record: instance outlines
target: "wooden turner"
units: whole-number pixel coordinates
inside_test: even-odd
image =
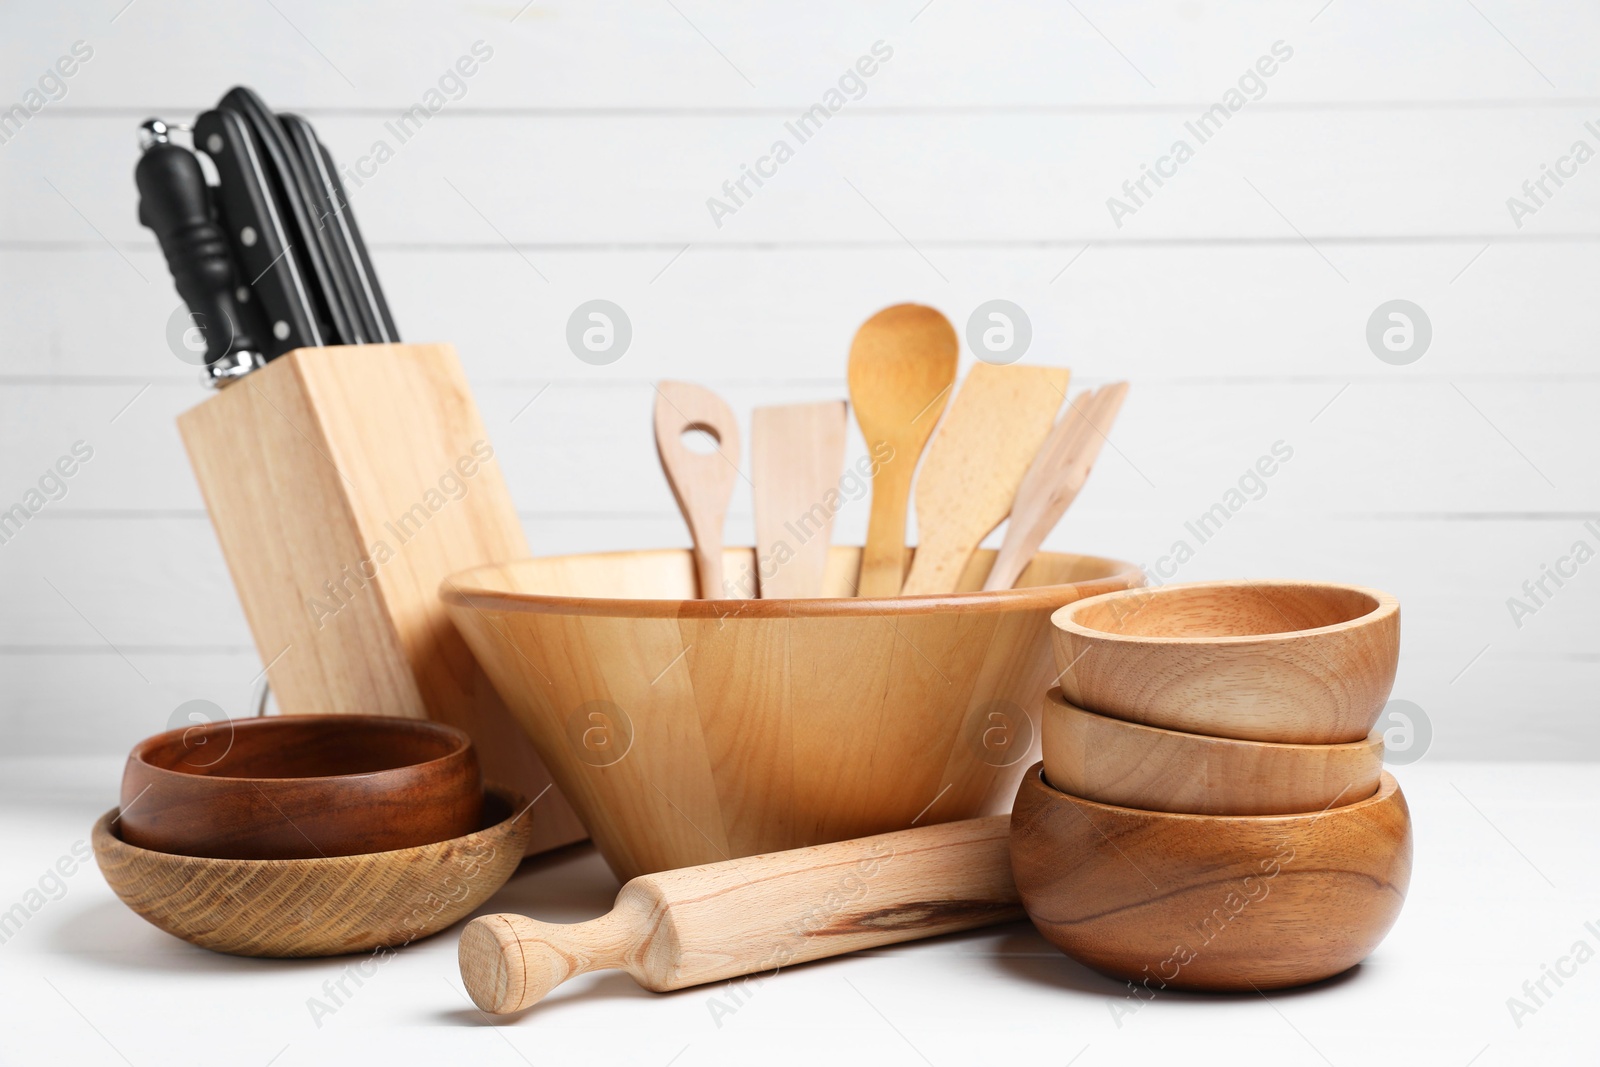
[[[915,502],[918,525],[918,546],[902,592],[909,594],[953,593],[967,562],[981,541],[1005,519],[1025,472],[1051,430],[1070,378],[1069,369],[1032,366],[997,366],[979,362],[971,368],[931,446],[916,485]]]
[[[724,596],[722,564],[723,530],[741,453],[738,423],[727,404],[709,389],[688,383],[664,381],[657,384],[654,426],[659,458],[674,495],[690,529],[700,598],[713,599]],[[702,430],[716,442],[716,451],[702,454],[691,450],[684,442],[684,434]]]
[[[1010,589],[1082,488],[1127,394],[1129,383],[1119,382],[1079,394],[1046,440],[1022,479],[1013,503],[1004,540],[983,588],[987,590]]]
[[[842,401],[755,408],[752,418],[752,471],[759,593],[761,598],[808,598],[820,596],[838,499],[838,485],[844,462],[847,423],[846,404]]]
[[[527,1009],[568,978],[593,970],[622,968],[647,990],[661,992],[761,972],[834,955],[989,925],[1023,917],[1008,858],[1009,815],[994,815],[641,876],[624,885],[610,914],[578,924],[547,924],[512,913],[475,918],[462,932],[458,952],[463,983],[474,1002],[487,1013],[504,1014]]]

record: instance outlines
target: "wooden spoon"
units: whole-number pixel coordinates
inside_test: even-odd
[[[1121,381],[1078,396],[1050,434],[1024,476],[1012,506],[1005,537],[983,588],[987,591],[1009,589],[1082,488],[1126,396],[1128,384]]]
[[[846,404],[842,401],[755,408],[752,418],[752,471],[759,591],[761,598],[808,598],[820,596],[835,513],[840,503],[838,485],[844,463],[847,419]]]
[[[912,567],[902,591],[909,595],[953,592],[969,558],[980,542],[1005,519],[1029,464],[1049,434],[1071,375],[1066,368],[1012,365],[998,366],[980,362],[972,367],[930,449],[917,483],[916,500],[919,540]]]
[[[704,387],[682,382],[664,381],[657,384],[654,423],[658,455],[672,490],[691,532],[700,599],[723,597],[722,560],[723,529],[741,454],[739,428],[732,411],[722,399]],[[702,430],[716,442],[716,451],[699,454],[685,445],[684,434]]]
[[[919,459],[945,407],[957,373],[959,342],[951,323],[935,308],[903,303],[877,312],[859,328],[851,345],[848,368],[850,399],[874,464],[871,507],[857,590],[860,596],[898,596],[905,573],[905,527],[912,480]]]

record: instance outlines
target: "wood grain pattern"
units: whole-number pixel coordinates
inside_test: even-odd
[[[1162,812],[1229,815],[1289,814],[1316,811],[1369,798],[1376,792],[1382,771],[1383,737],[1376,732],[1359,742],[1331,745],[1299,745],[1237,740],[1168,730],[1093,714],[1068,703],[1056,687],[1045,697],[1041,729],[1044,775],[1050,785],[1072,795],[1101,803]]]
[[[124,842],[118,834],[119,808],[105,813],[92,830],[92,844],[99,867],[116,895],[144,919],[168,933],[210,950],[243,956],[300,957],[338,955],[403,945],[445,929],[477,908],[507,881],[522,859],[539,813],[514,794],[492,791],[484,797],[483,829],[454,839],[405,850],[337,857],[284,860],[254,860],[184,857],[149,851]]]
[[[1062,517],[1084,485],[1128,391],[1128,382],[1117,382],[1083,394],[1068,404],[1069,410],[1054,427],[1029,466],[1016,492],[997,559],[985,584],[986,589],[1008,588]]]
[[[719,602],[697,600],[692,553],[674,550],[555,557],[482,568],[453,578],[445,597],[453,616],[620,878],[1003,811],[1038,733],[1029,715],[1054,674],[1048,651],[1048,613],[1075,598],[1138,583],[1142,572],[1127,563],[1043,552],[1013,590],[978,592],[993,552],[976,553],[953,595],[913,599],[853,597],[860,550],[834,547],[821,599]],[[724,551],[730,573],[754,564],[751,548]]]
[[[661,465],[692,536],[700,599],[724,599],[730,595],[724,588],[722,561],[723,530],[729,502],[738,473],[741,450],[738,422],[725,402],[710,390],[689,383],[664,381],[657,384],[654,418],[655,441]],[[716,449],[706,454],[689,449],[683,435],[700,431],[711,437]]]
[[[959,341],[949,321],[934,308],[904,303],[877,312],[859,328],[851,344],[848,368],[850,398],[873,464],[871,506],[858,594],[869,597],[895,596],[901,591],[908,559],[905,529],[913,477],[920,457],[947,404],[958,369]]]
[[[497,1015],[525,1010],[572,976],[598,969],[624,968],[645,989],[660,992],[746,975],[762,974],[820,958],[993,924],[1022,917],[1009,862],[1009,816],[996,815],[641,876],[622,887],[613,912],[587,923],[549,924],[511,913],[475,918],[462,933],[458,954],[464,985],[479,1008]]]
[[[1338,744],[1361,741],[1373,728],[1391,691],[1398,663],[1400,621],[1398,600],[1380,591],[1334,583],[1240,580],[1169,585],[1062,610],[1052,619],[1061,690],[1069,702],[1100,714],[1165,728],[1238,739],[1300,744]]]
[[[475,749],[465,732],[443,724],[395,717],[332,715],[294,715],[223,721],[167,731],[136,744],[127,761],[121,787],[121,835],[130,845],[163,853],[237,859],[294,859],[388,851],[457,838],[479,827],[484,786]]]
[[[950,592],[977,545],[1006,518],[1028,466],[1046,439],[1065,396],[1071,372],[1064,368],[1029,366],[997,366],[980,362],[972,367],[934,441],[917,480],[918,553],[902,591],[909,595]]]
[[[835,514],[842,503],[839,484],[844,463],[847,422],[846,403],[838,402],[756,407],[752,415],[752,475],[755,518],[758,588],[761,599],[820,597]]]
[[[1400,912],[1410,880],[1413,846],[1409,810],[1394,778],[1385,772],[1379,791],[1366,801],[1307,814],[1268,816],[1209,816],[1150,812],[1093,803],[1050,788],[1035,765],[1023,778],[1012,816],[1011,858],[1017,886],[1031,920],[1044,937],[1078,962],[1144,987],[1133,994],[1146,999],[1163,988],[1256,991],[1310,983],[1340,973],[1366,958],[1389,931]]]
[[[548,773],[511,719],[436,597],[440,581],[461,568],[528,555],[527,543],[458,360],[449,345],[368,345],[293,351],[179,416],[179,429],[278,705],[286,713],[376,714],[439,719],[473,735],[488,780],[536,796],[551,782]],[[529,843],[536,852],[582,839],[585,831],[563,799],[553,794]]]

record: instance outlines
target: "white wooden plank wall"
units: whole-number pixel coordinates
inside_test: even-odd
[[[1382,585],[1404,601],[1406,651],[1395,695],[1422,705],[1433,724],[1433,758],[1600,758],[1600,561],[1584,565],[1517,626],[1506,603],[1581,540],[1600,550],[1600,475],[1596,474],[1600,253],[1600,161],[1581,165],[1517,224],[1506,201],[1583,141],[1600,151],[1600,10],[1578,2],[1034,3],[532,3],[204,5],[176,0],[108,0],[0,9],[0,109],[11,105],[80,40],[93,54],[0,147],[0,507],[11,505],[81,439],[95,454],[0,552],[0,716],[12,752],[121,751],[197,696],[240,712],[259,665],[175,431],[174,416],[206,396],[164,341],[176,297],[155,244],[134,219],[135,127],[148,114],[187,119],[237,82],[313,119],[341,163],[354,168],[381,138],[397,150],[351,190],[403,333],[458,344],[538,552],[687,544],[649,441],[650,380],[687,377],[718,388],[736,407],[844,395],[844,351],[858,321],[891,301],[932,302],[958,323],[991,297],[1016,301],[1034,323],[1033,359],[1073,365],[1080,385],[1130,377],[1134,391],[1093,481],[1050,544],[1155,565],[1274,441],[1291,445],[1294,459],[1173,577],[1314,576]],[[893,50],[859,92],[718,227],[707,203],[880,42]],[[634,324],[633,347],[607,368],[580,363],[564,345],[567,315],[596,296],[621,304]],[[1408,367],[1381,363],[1364,340],[1371,311],[1394,297],[1420,304],[1434,327],[1431,349]],[[1279,42],[1293,52],[1205,144],[1184,131]],[[404,145],[387,128],[478,43],[492,53]],[[1194,156],[1118,227],[1105,202],[1185,136]],[[739,487],[729,538],[751,537],[748,487]],[[860,539],[862,501],[842,513],[837,537]]]

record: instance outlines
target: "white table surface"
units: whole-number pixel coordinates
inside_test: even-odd
[[[625,1064],[652,1067],[706,1063],[1036,1064],[1215,1063],[1292,1065],[1594,1063],[1600,1060],[1600,954],[1586,961],[1517,1025],[1506,1002],[1582,941],[1600,953],[1600,764],[1423,763],[1396,769],[1416,823],[1416,865],[1406,909],[1387,939],[1364,965],[1326,984],[1262,997],[1164,994],[1131,1015],[1116,1012],[1126,988],[1062,957],[1023,923],[796,967],[738,996],[718,985],[663,995],[644,992],[619,971],[581,976],[521,1017],[492,1023],[465,999],[455,961],[457,928],[400,951],[330,1014],[315,1020],[307,1003],[361,957],[307,961],[242,960],[194,948],[147,925],[113,897],[91,860],[0,947],[0,1063],[289,1065],[315,1063]],[[120,759],[0,760],[0,911],[20,901],[115,801]],[[607,910],[618,885],[591,846],[528,862],[483,911],[516,911],[553,921],[580,921]]]

